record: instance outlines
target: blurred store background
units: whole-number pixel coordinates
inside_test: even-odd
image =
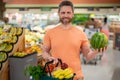
[[[87,32],[85,31],[88,36],[88,38],[90,37],[90,33],[92,33],[92,32],[88,30],[92,28],[95,30],[100,30],[104,23],[104,19],[107,18],[107,23],[109,32],[109,44],[108,49],[105,55],[99,60],[96,61],[98,62],[94,64],[94,61],[90,63],[85,63],[83,58],[81,54],[80,56],[83,63],[82,64],[83,71],[85,76],[85,80],[120,80],[120,62],[119,64],[120,56],[120,0],[69,0],[73,2],[75,7],[73,8],[75,9],[74,13],[74,17],[72,21],[73,25],[75,25],[80,28],[84,30],[85,30],[86,28]],[[8,24],[15,27],[23,27],[25,30],[25,47],[31,46],[38,50],[39,53],[42,53],[42,49],[38,49],[37,45],[41,46],[44,35],[47,30],[52,28],[59,24],[58,8],[58,4],[63,0],[0,0],[0,26],[2,26],[6,24]],[[0,80],[9,80],[9,78],[2,78],[0,75]],[[90,19],[94,19],[95,23],[96,24],[90,22],[89,23]],[[9,73],[0,71],[0,74],[2,75],[4,73]],[[3,75],[8,77],[8,75],[7,74]],[[41,54],[37,55],[40,56],[40,55]]]

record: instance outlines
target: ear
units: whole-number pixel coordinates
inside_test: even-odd
[[[74,16],[74,11],[73,13],[73,18]]]
[[[74,17],[74,11],[72,14],[72,17]]]

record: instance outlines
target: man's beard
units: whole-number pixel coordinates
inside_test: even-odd
[[[61,23],[66,25],[67,24],[71,23],[72,19],[73,18],[69,18],[65,17],[66,18],[60,18],[60,21]]]

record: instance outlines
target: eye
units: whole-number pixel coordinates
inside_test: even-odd
[[[71,14],[71,12],[67,12],[67,14]]]
[[[61,12],[61,14],[65,14],[65,12]]]

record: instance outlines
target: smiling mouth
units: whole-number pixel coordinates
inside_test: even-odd
[[[71,19],[66,17],[64,18],[62,19]]]

